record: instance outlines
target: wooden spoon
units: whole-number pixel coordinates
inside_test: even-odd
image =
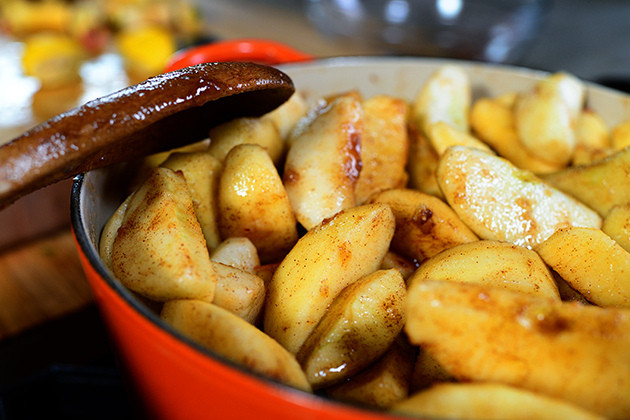
[[[253,63],[206,63],[163,74],[95,100],[46,121],[0,147],[0,210],[24,195],[53,183],[96,168],[167,150],[208,138],[208,128],[237,117],[261,115],[274,109],[288,99],[294,92],[294,85],[287,75],[273,68]]]

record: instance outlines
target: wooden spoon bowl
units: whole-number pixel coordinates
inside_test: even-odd
[[[50,119],[0,147],[0,210],[20,197],[35,190],[86,171],[192,143],[206,138],[211,127],[237,117],[261,115],[276,108],[293,94],[294,86],[290,78],[280,71],[260,64],[237,62],[201,64],[166,73],[92,101]]]

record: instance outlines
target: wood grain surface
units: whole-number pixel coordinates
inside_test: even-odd
[[[80,266],[73,236],[67,228],[50,234],[5,250],[0,256],[0,339],[11,336],[45,321],[59,317],[92,303],[91,291]]]

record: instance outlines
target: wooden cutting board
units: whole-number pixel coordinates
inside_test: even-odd
[[[41,323],[67,314],[93,302],[91,290],[81,268],[73,237],[69,228],[64,228],[32,241],[7,249],[0,253],[0,339],[8,337]]]

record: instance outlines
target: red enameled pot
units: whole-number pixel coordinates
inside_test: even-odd
[[[101,261],[98,252],[99,235],[105,223],[124,198],[129,168],[123,164],[81,174],[75,178],[72,194],[72,224],[81,260],[97,304],[111,333],[122,360],[150,418],[175,419],[232,419],[265,418],[278,420],[301,419],[353,419],[357,420],[392,418],[384,414],[340,403],[290,388],[245,370],[195,344],[164,323],[114,278]],[[273,43],[259,42],[263,52],[256,50],[256,41],[244,40],[242,44],[232,41],[185,51],[174,58],[169,70],[201,62],[239,59],[265,61],[265,57],[272,57],[272,64],[292,62],[278,67],[291,77],[297,89],[303,92],[307,100],[313,101],[326,94],[357,89],[367,96],[384,93],[411,100],[429,75],[443,64],[452,63],[462,66],[470,75],[474,88],[474,95],[490,95],[529,88],[546,73],[525,69],[480,63],[404,57],[352,57],[315,60],[309,56]],[[618,92],[588,84],[587,105],[600,112],[611,125],[630,118],[630,99]],[[230,44],[251,51],[244,56]]]

